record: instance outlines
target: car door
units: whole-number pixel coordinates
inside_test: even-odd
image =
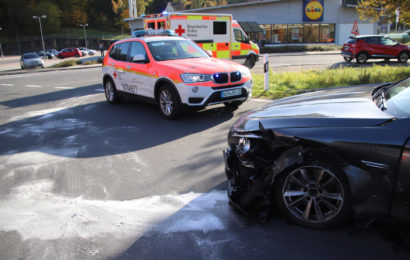
[[[396,41],[393,40],[387,37],[383,37],[382,39],[381,37],[381,46],[383,49],[384,54],[389,57],[393,57],[391,58],[397,57],[399,53],[399,49]]]
[[[131,41],[130,44],[130,49],[128,58],[126,66],[127,92],[143,96],[152,98],[154,97],[152,84],[153,78],[150,72],[151,64],[148,57],[147,52],[142,42],[138,41]]]
[[[108,62],[108,66],[112,69],[109,73],[112,77],[116,86],[117,90],[121,91],[125,91],[128,92],[124,88],[124,84],[127,85],[126,70],[128,53],[130,44],[128,43],[130,42],[122,42],[115,45],[114,45],[109,54],[110,59]]]
[[[392,205],[392,209],[391,213],[394,218],[400,219],[406,221],[410,221],[410,137],[404,146],[402,151],[400,163],[398,169],[394,192],[393,195]],[[407,120],[410,127],[410,118],[404,120]]]

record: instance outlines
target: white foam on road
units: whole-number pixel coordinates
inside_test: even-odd
[[[7,198],[0,200],[0,231],[17,231],[23,239],[40,239],[44,240],[79,237],[84,238],[113,236],[117,238],[138,238],[148,231],[164,233],[187,231],[197,231],[208,232],[214,230],[221,230],[229,226],[224,219],[231,219],[225,215],[230,213],[226,193],[222,191],[214,191],[204,194],[191,192],[186,194],[154,196],[132,200],[121,201],[105,200],[107,201],[87,199],[82,197],[74,198],[52,194],[53,182],[45,179],[23,185],[14,189]]]

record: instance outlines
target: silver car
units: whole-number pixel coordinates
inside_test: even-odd
[[[44,63],[41,57],[36,53],[25,53],[21,56],[20,63],[22,69],[34,67],[40,67],[44,68]]]

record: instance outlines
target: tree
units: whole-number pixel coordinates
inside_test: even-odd
[[[399,22],[407,24],[410,24],[410,5],[409,0],[359,0],[357,10],[359,14],[359,18],[363,20],[369,19],[373,22],[380,20],[384,22],[392,22],[396,20],[396,10],[400,10]]]

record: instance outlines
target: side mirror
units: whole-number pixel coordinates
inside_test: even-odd
[[[246,37],[245,39],[245,43],[250,43],[250,41],[249,37]]]
[[[213,55],[212,51],[208,50],[206,50],[206,53],[211,57],[213,57]]]
[[[135,62],[147,62],[147,60],[144,55],[140,54],[136,54],[138,55],[133,56],[132,61]]]

